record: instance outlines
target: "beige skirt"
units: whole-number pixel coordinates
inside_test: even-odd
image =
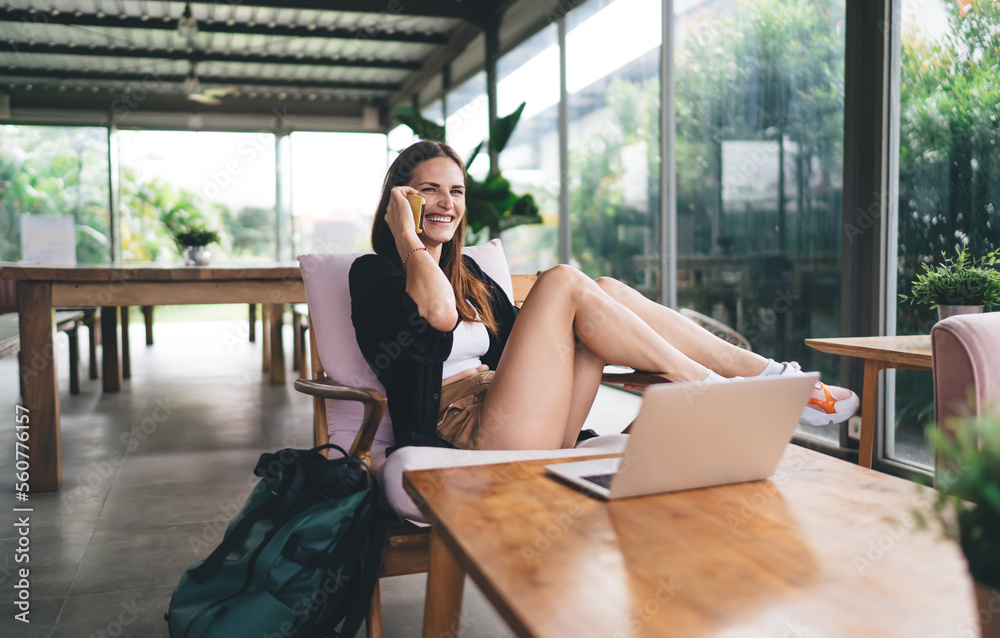
[[[438,436],[460,449],[479,449],[479,436],[483,401],[493,379],[494,371],[485,371],[442,387],[439,415],[437,423]]]

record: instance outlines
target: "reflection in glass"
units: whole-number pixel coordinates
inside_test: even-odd
[[[653,299],[660,299],[659,258],[660,238],[660,79],[661,5],[656,0],[593,0],[570,12],[566,17],[567,87],[569,98],[570,205],[573,263],[592,277],[611,276],[621,280]],[[614,47],[597,45],[614,41]]]
[[[486,72],[480,72],[448,93],[446,104],[447,108],[445,126],[448,144],[453,147],[463,160],[467,160],[477,145],[488,138],[488,128],[489,116],[486,89]],[[481,180],[489,173],[489,160],[486,153],[481,153],[467,169],[471,175]]]
[[[370,235],[372,222],[386,168],[386,137],[379,134],[357,133],[296,132],[291,134],[292,176],[292,209],[296,254],[361,252],[370,251]]]
[[[907,293],[920,265],[965,245],[972,254],[981,255],[1000,245],[1000,115],[1000,81],[997,74],[1000,58],[997,26],[1000,22],[1000,4],[994,1],[950,2],[930,0],[902,5],[898,208],[899,212],[897,285],[899,293]],[[903,370],[896,373],[895,427],[888,440],[890,457],[928,467],[933,466],[933,453],[924,438],[924,429],[933,418],[933,387],[931,374]],[[901,303],[896,306],[897,334],[927,334],[937,317],[933,309]]]
[[[558,111],[559,87],[559,60],[556,25],[551,25],[517,47],[500,59],[497,66],[498,82],[497,92],[498,114],[502,117],[514,111],[523,101],[526,105],[518,124],[499,160],[500,169],[518,195],[532,193],[545,223],[523,225],[508,230],[500,234],[512,273],[533,273],[559,263],[558,235],[560,182],[559,175]]]
[[[76,247],[68,246],[69,255],[60,262],[75,261],[79,264],[106,264],[111,256],[108,181],[109,161],[106,129],[93,127],[59,127],[0,125],[0,261],[16,261],[22,259],[22,216],[44,215],[50,221],[61,222],[64,216]]]
[[[178,250],[171,237],[171,230],[203,223],[219,231],[220,242],[211,246],[212,261],[270,261],[275,257],[275,136],[269,132],[241,133],[158,131],[122,131],[118,133],[121,173],[120,214],[122,261],[180,261]]]
[[[807,369],[819,369],[827,380],[838,380],[839,360],[831,355],[819,355],[802,344],[805,338],[839,336],[844,56],[844,0],[794,1],[758,0],[722,10],[691,10],[677,16],[676,85],[678,276],[678,303],[709,315],[745,334],[755,351],[778,360],[797,360]],[[836,427],[831,432],[808,432],[836,438]]]

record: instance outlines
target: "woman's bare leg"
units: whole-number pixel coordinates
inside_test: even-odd
[[[518,316],[484,403],[479,442],[484,449],[556,449],[570,438],[569,425],[579,423],[582,406],[572,405],[574,392],[579,398],[596,392],[599,376],[577,383],[576,336],[592,356],[582,363],[589,379],[597,363],[609,363],[665,373],[672,381],[704,380],[709,370],[686,356],[660,336],[635,313],[606,294],[598,284],[576,269],[568,266],[558,266],[545,272],[535,283]]]
[[[574,447],[578,436],[591,410],[600,385],[605,363],[582,344],[578,342],[574,359],[573,388],[571,394],[569,414],[561,447],[566,448]]]
[[[704,329],[677,312],[650,300],[628,286],[612,278],[602,277],[597,280],[598,285],[613,298],[634,312],[655,331],[688,357],[721,375],[727,377],[755,375],[763,371],[767,361],[764,357],[729,343]]]

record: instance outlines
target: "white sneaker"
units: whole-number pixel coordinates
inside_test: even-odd
[[[817,382],[810,398],[800,418],[800,423],[804,425],[817,426],[815,427],[841,423],[847,420],[856,413],[860,405],[860,400],[856,393],[846,388]],[[801,366],[796,362],[782,362],[783,369],[775,374],[782,375],[793,375],[802,374]]]

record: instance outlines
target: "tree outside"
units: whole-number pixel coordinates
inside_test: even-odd
[[[15,261],[21,258],[21,215],[73,215],[76,240],[76,261],[81,264],[107,263],[110,255],[108,232],[109,227],[108,164],[106,130],[98,128],[22,126],[0,126],[0,261]]]

